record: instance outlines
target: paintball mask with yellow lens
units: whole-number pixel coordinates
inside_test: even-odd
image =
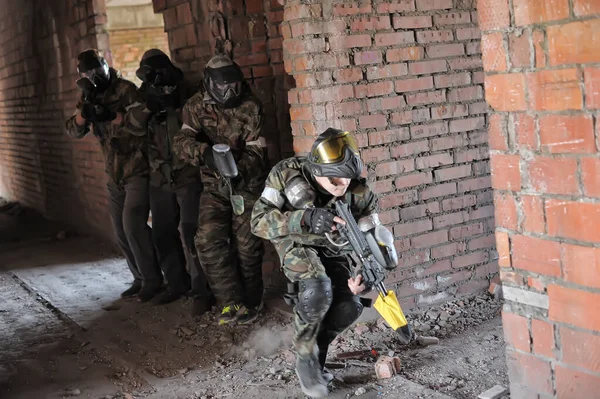
[[[318,136],[311,149],[308,159],[308,165],[310,172],[316,176],[345,178],[354,179],[359,178],[363,167],[363,163],[360,157],[357,143],[353,135],[338,129],[330,128]]]

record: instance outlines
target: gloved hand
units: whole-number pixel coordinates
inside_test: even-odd
[[[82,105],[81,112],[81,116],[85,119],[90,122],[101,122],[110,121],[116,118],[116,113],[112,111],[104,105],[95,105],[87,102]]]
[[[316,234],[322,234],[327,233],[332,231],[335,224],[334,219],[336,215],[327,209],[319,208],[309,208],[304,211],[303,218],[302,220],[304,225],[308,227],[309,233]]]
[[[204,163],[207,167],[213,171],[217,171],[216,163],[215,162],[213,153],[212,148],[211,146],[207,146],[205,150],[203,151],[202,156]]]
[[[120,144],[117,138],[112,138],[110,141],[110,145],[113,151],[117,151],[117,153],[120,149]]]

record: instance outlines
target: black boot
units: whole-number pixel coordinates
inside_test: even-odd
[[[177,300],[186,294],[184,293],[186,292],[171,292],[171,291],[167,289],[153,298],[150,302],[154,305],[163,305],[171,303]]]
[[[316,354],[313,353],[309,355],[297,355],[296,366],[296,371],[303,393],[312,398],[319,398],[327,396],[329,392],[325,381],[323,378],[322,370],[318,358]]]
[[[198,297],[194,298],[192,306],[192,316],[199,317],[212,309],[212,306],[216,305],[216,299],[213,294],[209,297]]]
[[[121,293],[121,297],[126,298],[132,297],[136,295],[140,291],[142,287],[142,283],[138,280],[135,280],[132,284],[128,289]]]
[[[143,286],[141,290],[139,292],[137,296],[138,296],[138,301],[143,302],[147,302],[149,301],[157,295],[163,288],[162,286],[150,285],[152,286]]]

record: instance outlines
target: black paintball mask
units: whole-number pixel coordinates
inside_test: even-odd
[[[105,59],[99,54],[97,50],[91,49],[79,53],[77,69],[80,78],[76,84],[80,87],[93,87],[94,90],[101,93],[107,89],[110,83],[110,69]],[[84,81],[86,80],[90,83]]]
[[[139,67],[136,72],[136,76],[147,85],[164,95],[172,94],[176,89],[178,84],[183,78],[183,72],[178,68],[174,66],[167,55],[159,49],[150,49],[144,53]]]
[[[360,159],[358,145],[353,135],[348,132],[333,128],[329,128],[318,136],[312,147],[307,160],[307,165],[310,172],[315,176],[331,177],[355,179],[359,178],[361,174],[363,166],[362,160]]]
[[[231,108],[237,106],[241,101],[243,97],[245,80],[241,68],[227,56],[221,55],[217,55],[210,59],[205,68],[204,75],[204,87],[211,98],[220,105],[226,108]]]

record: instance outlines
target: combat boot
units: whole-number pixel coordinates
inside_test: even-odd
[[[132,283],[132,285],[128,289],[121,293],[121,297],[126,298],[132,297],[139,293],[142,287],[142,282],[137,280]]]
[[[323,373],[316,355],[313,353],[309,355],[297,355],[296,366],[296,371],[303,393],[312,398],[317,398],[326,397],[329,393],[326,382],[323,377]]]
[[[236,318],[237,316],[237,323],[241,325],[249,324],[253,322],[258,318],[259,314],[264,307],[264,303],[262,302],[257,306],[242,306],[237,313]]]
[[[334,375],[326,368],[325,367],[322,371],[323,378],[326,383],[327,384],[331,383],[334,379]]]
[[[219,318],[218,324],[221,325],[228,324],[237,320],[237,313],[243,305],[232,303],[225,305],[222,309],[221,314]]]

